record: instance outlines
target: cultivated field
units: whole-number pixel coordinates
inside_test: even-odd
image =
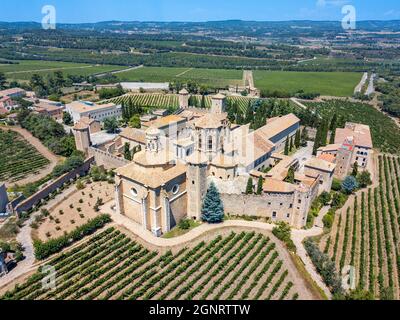
[[[330,101],[318,103],[303,103],[317,114],[326,119],[331,119],[336,112],[339,120],[338,127],[343,127],[346,121],[365,124],[370,126],[374,146],[384,152],[395,154],[399,154],[400,144],[400,129],[395,122],[378,110],[369,104],[357,103],[339,100],[330,100]]]
[[[294,93],[300,90],[307,92],[313,92],[328,96],[352,96],[354,92],[354,89],[360,81],[362,76],[362,73],[340,72],[298,72],[276,71],[254,71],[254,77],[255,85],[259,90],[276,91],[281,91],[290,93]]]
[[[113,98],[107,101],[113,102],[117,104],[121,104],[123,103],[127,105],[130,101],[135,105],[143,107],[154,108],[168,108],[170,107],[175,108],[179,108],[179,99],[178,95],[174,94],[152,94],[148,93],[142,94],[134,94],[130,93],[119,97]],[[226,99],[232,102],[237,102],[240,108],[245,112],[249,102],[252,98],[237,96],[231,96]],[[205,96],[205,104],[208,109],[211,105],[211,96]],[[198,106],[202,105],[201,104],[202,96],[197,95],[193,97],[195,97],[197,101]]]
[[[205,85],[208,85],[214,87],[225,87],[231,85],[243,85],[243,72],[239,70],[211,69],[178,68],[158,67],[144,67],[142,68],[116,74],[121,81],[161,82],[170,82],[179,81],[183,82],[192,81]]]
[[[161,253],[149,250],[120,231],[111,227],[97,234],[76,247],[52,259],[47,265],[55,266],[57,272],[56,289],[43,291],[41,281],[44,275],[38,271],[24,283],[4,295],[2,299],[34,299],[38,300],[53,299],[78,299],[87,300],[100,299],[123,300],[153,299],[170,300],[180,299],[189,300],[205,299],[209,300],[218,299],[253,299],[282,300],[311,299],[310,295],[302,280],[293,270],[293,263],[283,256],[281,245],[264,235],[252,232],[228,233],[216,236],[208,241],[193,243],[191,247]]]
[[[321,248],[334,260],[339,271],[348,265],[354,266],[357,286],[374,293],[375,297],[388,298],[393,291],[394,298],[399,300],[400,277],[399,227],[400,209],[400,158],[392,156],[379,156],[379,170],[380,176],[379,185],[359,192],[349,200],[349,205],[337,213],[331,233],[323,238],[320,244]]]
[[[77,63],[46,61],[26,60],[22,60],[17,64],[0,64],[0,72],[4,72],[8,79],[17,80],[30,80],[32,74],[36,73],[43,76],[54,73],[56,71],[62,71],[65,75],[86,76],[92,75],[105,72],[109,72],[126,68],[121,66],[101,65],[94,65]]]
[[[35,149],[35,147],[30,144],[19,134],[13,131],[7,131],[0,129],[0,181],[8,181],[12,182],[20,180],[30,174],[38,173],[43,168],[47,166],[50,162]]]

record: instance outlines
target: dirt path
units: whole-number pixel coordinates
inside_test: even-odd
[[[40,170],[40,174],[32,174],[23,179],[18,180],[11,183],[10,181],[6,181],[6,184],[14,184],[18,183],[19,185],[23,185],[29,183],[37,181],[51,173],[54,168],[57,164],[61,158],[57,156],[41,143],[41,141],[36,138],[28,131],[22,128],[18,127],[13,127],[9,126],[9,127],[0,126],[0,130],[11,130],[20,134],[26,140],[32,145],[46,158],[51,162],[44,168]]]
[[[180,77],[189,72],[193,70],[193,68],[190,68],[181,73],[176,75],[175,77]]]
[[[125,69],[112,71],[110,72],[105,72],[97,74],[94,76],[100,78],[105,76],[109,74],[116,74],[123,73],[139,69],[144,67],[143,65],[139,65],[139,66],[130,67]]]

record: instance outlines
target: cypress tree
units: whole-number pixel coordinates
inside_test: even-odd
[[[206,108],[205,96],[203,94],[202,96],[201,103],[200,107],[202,108]]]
[[[257,189],[257,195],[261,195],[263,191],[263,186],[264,180],[262,176],[260,176],[258,180]]]
[[[212,182],[210,186],[207,191],[206,195],[203,202],[202,211],[202,220],[209,223],[219,223],[223,221],[224,217],[224,207],[217,188],[213,182]]]
[[[253,179],[250,177],[248,180],[246,188],[246,194],[253,194]]]
[[[285,143],[284,155],[289,155],[289,137],[287,137],[287,139]]]
[[[124,158],[127,160],[131,161],[132,159],[132,155],[130,151],[130,147],[129,143],[125,143],[124,146]]]
[[[292,152],[294,147],[293,135],[290,140],[289,151]]]
[[[301,138],[300,129],[296,132],[295,139],[295,146],[298,150],[300,148],[301,144]]]
[[[330,138],[330,144],[334,144],[336,132],[337,126],[337,117],[336,113],[335,113],[331,121],[330,128],[331,133]]]

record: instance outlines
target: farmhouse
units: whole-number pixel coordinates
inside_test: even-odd
[[[122,109],[120,105],[116,105],[112,103],[100,105],[91,102],[83,101],[75,101],[71,103],[66,105],[66,110],[72,117],[74,123],[78,123],[81,118],[86,117],[102,122],[107,118],[113,117],[120,118],[122,115]]]
[[[43,100],[39,100],[39,102],[34,105],[34,110],[36,113],[46,115],[52,118],[57,121],[58,121],[62,120],[65,107],[60,103],[49,101]]]

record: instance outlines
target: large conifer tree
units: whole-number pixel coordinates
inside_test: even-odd
[[[212,182],[210,186],[207,191],[206,195],[203,201],[202,212],[202,220],[209,223],[219,223],[223,221],[224,217],[224,207],[217,188],[213,182]]]

